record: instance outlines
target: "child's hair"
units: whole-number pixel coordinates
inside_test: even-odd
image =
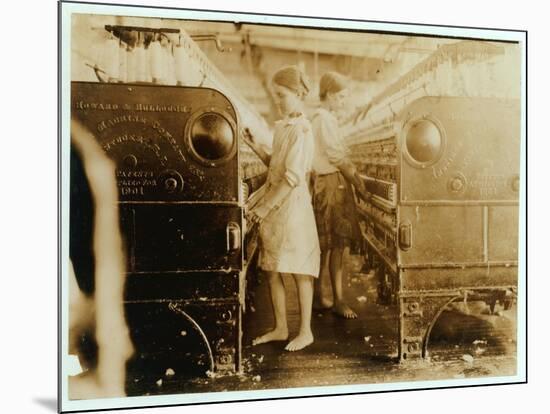
[[[298,66],[293,65],[291,66],[287,66],[282,68],[275,73],[272,80],[274,84],[285,87],[297,93],[302,98],[306,96],[310,89],[309,82],[306,76]]]
[[[339,73],[335,72],[327,72],[321,77],[319,89],[319,96],[321,101],[324,101],[326,98],[328,93],[337,93],[344,89],[348,87],[348,79]]]

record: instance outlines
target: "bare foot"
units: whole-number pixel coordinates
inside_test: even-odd
[[[346,303],[342,302],[338,302],[340,303],[336,303],[332,310],[334,313],[338,315],[347,319],[353,319],[357,318],[357,315]]]
[[[289,351],[291,352],[300,350],[306,347],[312,343],[314,339],[312,334],[313,333],[309,332],[304,334],[301,333],[291,341],[289,342],[285,348],[285,350]]]
[[[252,342],[253,346],[273,341],[284,341],[288,339],[288,329],[275,329],[263,335],[254,339]]]
[[[313,305],[312,306],[314,310],[323,310],[330,309],[333,305],[333,303],[329,300],[325,298],[321,298],[315,297],[313,301]]]

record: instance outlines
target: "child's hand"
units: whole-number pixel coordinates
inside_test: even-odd
[[[241,128],[240,137],[250,148],[262,161],[268,167],[270,162],[271,157],[270,153],[264,149],[262,144],[258,141],[257,136],[252,133],[248,127]]]
[[[246,218],[253,224],[258,224],[265,219],[265,218],[269,213],[270,210],[264,205],[266,204],[259,204],[261,205],[255,207],[247,213],[247,214]]]
[[[369,202],[371,200],[372,196],[372,194],[365,189],[360,187],[356,187],[356,192],[359,198],[365,202]]]
[[[353,120],[353,124],[357,124],[357,122],[362,121],[366,116],[373,104],[370,101],[369,103],[359,108],[358,108]]]
[[[248,127],[246,127],[241,130],[241,137],[242,137],[246,144],[253,148],[255,148],[257,145],[256,141],[254,136]]]
[[[369,202],[372,198],[372,194],[367,190],[364,183],[361,179],[358,174],[355,174],[355,176],[354,185],[356,194],[359,198],[365,202]]]

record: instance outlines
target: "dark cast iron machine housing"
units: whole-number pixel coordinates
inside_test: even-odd
[[[375,270],[378,281],[378,295],[381,302],[398,305],[399,335],[398,353],[400,361],[428,356],[428,344],[431,330],[443,310],[452,302],[482,300],[494,311],[496,303],[510,309],[517,293],[519,209],[520,123],[519,79],[507,72],[505,78],[490,75],[495,62],[506,58],[503,45],[485,42],[464,41],[443,46],[374,98],[368,112],[358,113],[346,125],[346,135],[352,149],[353,159],[372,198],[369,202],[356,201],[361,218],[368,267]],[[503,88],[507,82],[512,88]]]
[[[118,53],[119,45],[134,47],[134,59],[146,50],[151,54],[149,69],[137,66],[131,80],[117,70],[118,60],[112,68],[91,64],[98,82],[73,81],[71,85],[71,115],[91,131],[107,155],[116,164],[116,178],[119,194],[120,225],[126,248],[126,278],[124,300],[126,317],[135,351],[127,366],[127,391],[129,395],[142,393],[144,381],[152,384],[164,375],[167,368],[189,377],[208,374],[214,375],[239,372],[242,366],[242,320],[247,269],[255,250],[255,232],[245,228],[244,211],[246,203],[253,205],[260,195],[257,191],[265,177],[265,167],[240,141],[240,128],[243,116],[247,126],[254,125],[255,130],[267,129],[263,121],[208,60],[194,42],[201,40],[214,40],[220,53],[224,48],[215,36],[202,35],[194,39],[178,29],[158,29],[123,26],[105,26]],[[85,291],[93,291],[93,262],[89,248],[91,235],[91,204],[77,155],[73,149],[71,156],[71,259],[78,269],[79,285]],[[176,71],[199,78],[199,85],[189,86],[177,78],[177,86],[169,86],[156,72],[155,61],[165,49],[176,57]]]

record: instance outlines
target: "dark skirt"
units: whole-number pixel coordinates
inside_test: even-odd
[[[313,192],[313,204],[317,228],[321,250],[326,251],[332,248],[339,247],[350,247],[356,251],[361,241],[361,236],[352,187],[344,178],[340,172],[336,172],[330,174],[315,176]]]

